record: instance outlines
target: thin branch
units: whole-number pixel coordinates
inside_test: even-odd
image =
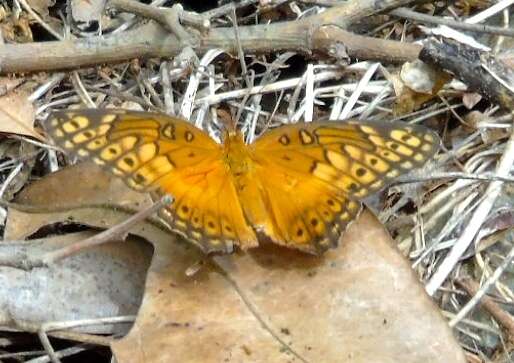
[[[171,8],[160,8],[142,3],[132,0],[110,0],[109,5],[121,10],[139,15],[143,17],[155,20],[168,30],[179,37],[183,36],[188,37],[188,33],[182,28],[181,23],[185,25],[194,27],[203,32],[208,31],[210,27],[210,20],[203,15],[183,10],[182,5],[176,4]],[[177,28],[180,31],[177,33]]]
[[[62,40],[63,38],[64,37],[55,30],[40,17],[30,6],[26,1],[27,0],[18,0],[19,2],[22,6],[33,18],[33,19],[37,22],[45,29],[56,38]]]
[[[61,363],[61,361],[57,355],[46,333],[42,330],[38,331],[38,336],[42,345],[53,363]]]
[[[400,177],[392,182],[393,185],[398,184],[413,183],[431,181],[439,180],[444,179],[461,179],[483,181],[499,181],[503,182],[514,183],[514,177],[508,176],[502,176],[489,173],[477,174],[468,173],[462,172],[447,172],[438,174],[436,173],[423,176],[419,175],[413,176],[407,175]]]
[[[390,12],[391,15],[402,18],[430,24],[445,25],[456,29],[496,35],[501,35],[510,37],[514,37],[514,29],[478,24],[472,24],[464,22],[461,22],[446,18],[428,15],[412,11],[406,8],[399,8]]]
[[[508,331],[509,339],[510,341],[514,341],[514,320],[511,314],[510,314],[503,309],[491,298],[486,295],[491,286],[495,284],[498,279],[512,261],[514,257],[514,247],[503,261],[501,265],[497,268],[489,279],[485,283],[480,286],[470,278],[459,279],[455,282],[460,286],[465,289],[468,294],[473,297],[468,302],[450,321],[449,325],[453,327],[461,321],[476,305],[481,304],[498,322],[498,323]]]
[[[60,350],[55,352],[55,356],[59,358],[64,358],[72,355],[77,354],[86,350],[86,346],[73,346],[75,347],[71,347]],[[51,358],[47,355],[43,356],[29,360],[25,361],[25,363],[46,363],[51,361]]]

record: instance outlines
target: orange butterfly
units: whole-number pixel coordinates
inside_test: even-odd
[[[184,120],[160,114],[112,109],[92,109],[56,112],[50,116],[47,127],[56,144],[81,157],[89,158],[119,177],[136,190],[171,194],[175,201],[166,211],[168,221],[174,230],[193,242],[207,252],[217,251],[230,252],[234,244],[246,249],[259,245],[256,233],[262,233],[279,245],[317,254],[337,245],[340,236],[350,222],[355,219],[361,207],[359,200],[384,187],[393,179],[406,172],[425,163],[438,150],[439,140],[434,133],[423,127],[396,122],[379,123],[363,121],[297,123],[276,128],[267,132],[250,145],[245,145],[241,132],[226,131],[223,144],[218,144],[207,134]]]

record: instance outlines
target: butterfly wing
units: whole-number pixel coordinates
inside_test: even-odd
[[[173,229],[198,245],[205,251],[230,251],[234,242],[248,247],[256,244],[256,239],[253,231],[244,218],[232,180],[227,169],[222,162],[222,148],[205,133],[183,120],[165,115],[134,111],[89,109],[59,112],[53,113],[47,121],[48,132],[55,142],[65,150],[80,157],[89,158],[115,175],[121,177],[129,187],[139,191],[171,194],[174,198],[174,202],[165,212],[168,221]]]
[[[397,122],[379,123],[363,121],[300,123],[277,128],[266,133],[251,146],[252,158],[256,165],[256,173],[270,217],[274,219],[273,223],[257,222],[271,238],[278,243],[317,253],[337,244],[340,236],[347,226],[357,215],[360,208],[359,200],[386,186],[396,177],[424,164],[437,151],[439,144],[437,135],[426,128]],[[275,228],[265,227],[271,225]]]
[[[329,248],[336,246],[340,236],[344,231],[349,223],[354,220],[362,208],[359,202],[348,198],[345,194],[328,186],[324,182],[305,174],[263,162],[258,164],[255,169],[256,173],[255,178],[260,185],[261,194],[267,213],[261,213],[258,217],[267,216],[263,218],[250,218],[251,223],[266,234],[277,244],[315,254],[319,254]],[[253,216],[257,213],[246,213]]]

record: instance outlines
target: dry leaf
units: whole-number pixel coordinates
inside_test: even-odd
[[[60,222],[75,223],[76,219],[93,221],[92,225],[99,227],[108,227],[117,222],[111,221],[114,214],[118,221],[128,217],[126,213],[113,211],[116,205],[121,205],[133,209],[147,206],[152,203],[149,196],[135,192],[126,187],[121,180],[103,172],[100,168],[91,163],[82,163],[76,166],[70,167],[49,175],[35,183],[18,195],[15,202],[23,205],[44,208],[47,212],[29,213],[10,208],[3,238],[12,240],[26,238],[45,225]]]
[[[149,245],[130,237],[128,240],[108,243],[61,261],[48,268],[43,268],[28,272],[7,267],[0,267],[0,325],[14,327],[18,321],[37,326],[43,322],[62,321],[130,315],[136,315],[142,297],[145,273],[150,261],[152,251]],[[34,252],[42,252],[65,246],[91,236],[94,232],[83,232],[56,237],[28,241],[17,244],[0,244],[0,255],[12,250],[19,251],[29,249]],[[78,329],[83,332],[109,334],[124,334],[129,330],[129,324],[104,325],[92,325]]]
[[[106,0],[72,0],[71,2],[72,16],[75,21],[82,22],[99,21],[102,15],[105,6]]]
[[[27,0],[27,2],[33,10],[34,10],[44,19],[48,19],[49,17],[49,12],[48,8],[54,6],[55,4],[55,0]]]
[[[27,92],[20,90],[14,90],[0,97],[0,133],[9,133],[30,136],[38,139],[44,141],[44,138],[34,130],[35,111],[32,103],[28,99],[29,94]]]
[[[27,183],[31,176],[31,174],[36,163],[36,156],[38,151],[36,146],[28,142],[11,139],[4,139],[0,144],[0,159],[10,159],[22,166],[18,169],[13,169],[12,177],[9,183],[6,183],[4,192],[1,198],[7,201],[11,201],[16,193],[18,193]]]
[[[0,29],[2,33],[2,38],[5,43],[24,43],[33,42],[33,37],[32,30],[30,26],[30,21],[26,13],[22,13],[17,17],[12,16],[12,17],[3,18],[0,24]]]
[[[467,92],[463,94],[462,99],[463,103],[467,109],[471,110],[476,104],[482,100],[482,96],[480,94],[473,92]]]
[[[197,257],[172,244],[156,245],[155,257],[149,270],[144,300],[137,321],[128,336],[112,345],[119,363],[138,362],[294,362],[421,362],[465,362],[462,352],[437,308],[427,296],[406,262],[392,247],[390,238],[371,213],[365,213],[343,237],[342,246],[320,258],[272,247],[260,248],[249,254],[216,257],[212,263],[190,278],[184,273]]]
[[[1,77],[0,80],[0,96],[2,96],[15,89],[22,84],[25,80],[24,78],[17,78]]]

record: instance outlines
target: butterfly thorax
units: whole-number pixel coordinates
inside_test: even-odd
[[[225,134],[224,143],[223,159],[233,176],[238,179],[252,173],[252,160],[250,156],[248,148],[244,141],[242,134],[237,131],[230,131]]]

